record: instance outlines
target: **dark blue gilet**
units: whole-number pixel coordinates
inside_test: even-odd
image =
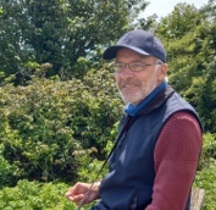
[[[161,91],[149,105],[138,113],[139,116],[127,132],[122,137],[109,162],[109,172],[102,181],[100,188],[100,201],[91,209],[98,210],[132,210],[130,209],[142,210],[151,203],[151,199],[155,177],[154,162],[154,152],[156,143],[161,130],[166,121],[175,113],[182,110],[185,110],[194,114],[194,115],[200,123],[198,116],[193,108],[178,94],[169,86],[165,90]],[[121,122],[120,130],[125,122],[124,117]],[[184,208],[188,210],[188,207]]]

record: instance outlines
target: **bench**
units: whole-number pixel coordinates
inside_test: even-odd
[[[204,189],[194,188],[193,187],[191,194],[191,203],[190,210],[201,210],[202,208],[203,203],[205,194],[205,190]]]

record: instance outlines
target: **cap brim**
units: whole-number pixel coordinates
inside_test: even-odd
[[[139,48],[131,46],[125,45],[114,45],[116,46],[112,46],[108,48],[104,51],[103,56],[102,56],[104,60],[111,60],[115,59],[117,54],[118,50],[122,48],[126,48],[134,51],[138,53],[143,55],[150,56],[150,54],[145,51],[144,51]]]

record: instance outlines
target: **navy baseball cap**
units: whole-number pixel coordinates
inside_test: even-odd
[[[139,29],[128,32],[122,36],[119,40],[116,45],[109,47],[104,51],[103,55],[103,59],[106,60],[111,60],[115,58],[116,58],[117,53],[120,48],[126,48],[134,51],[140,54],[148,56],[153,56],[159,59],[163,62],[165,63],[166,61],[166,52],[163,45],[160,40],[154,37],[154,35],[150,32]]]

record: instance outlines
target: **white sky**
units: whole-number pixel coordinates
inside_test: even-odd
[[[208,3],[208,0],[146,0],[151,3],[146,7],[146,8],[142,15],[144,15],[144,17],[146,17],[150,16],[154,14],[157,14],[158,18],[163,17],[172,12],[177,3],[182,3],[186,2],[188,4],[192,4],[198,9]]]

